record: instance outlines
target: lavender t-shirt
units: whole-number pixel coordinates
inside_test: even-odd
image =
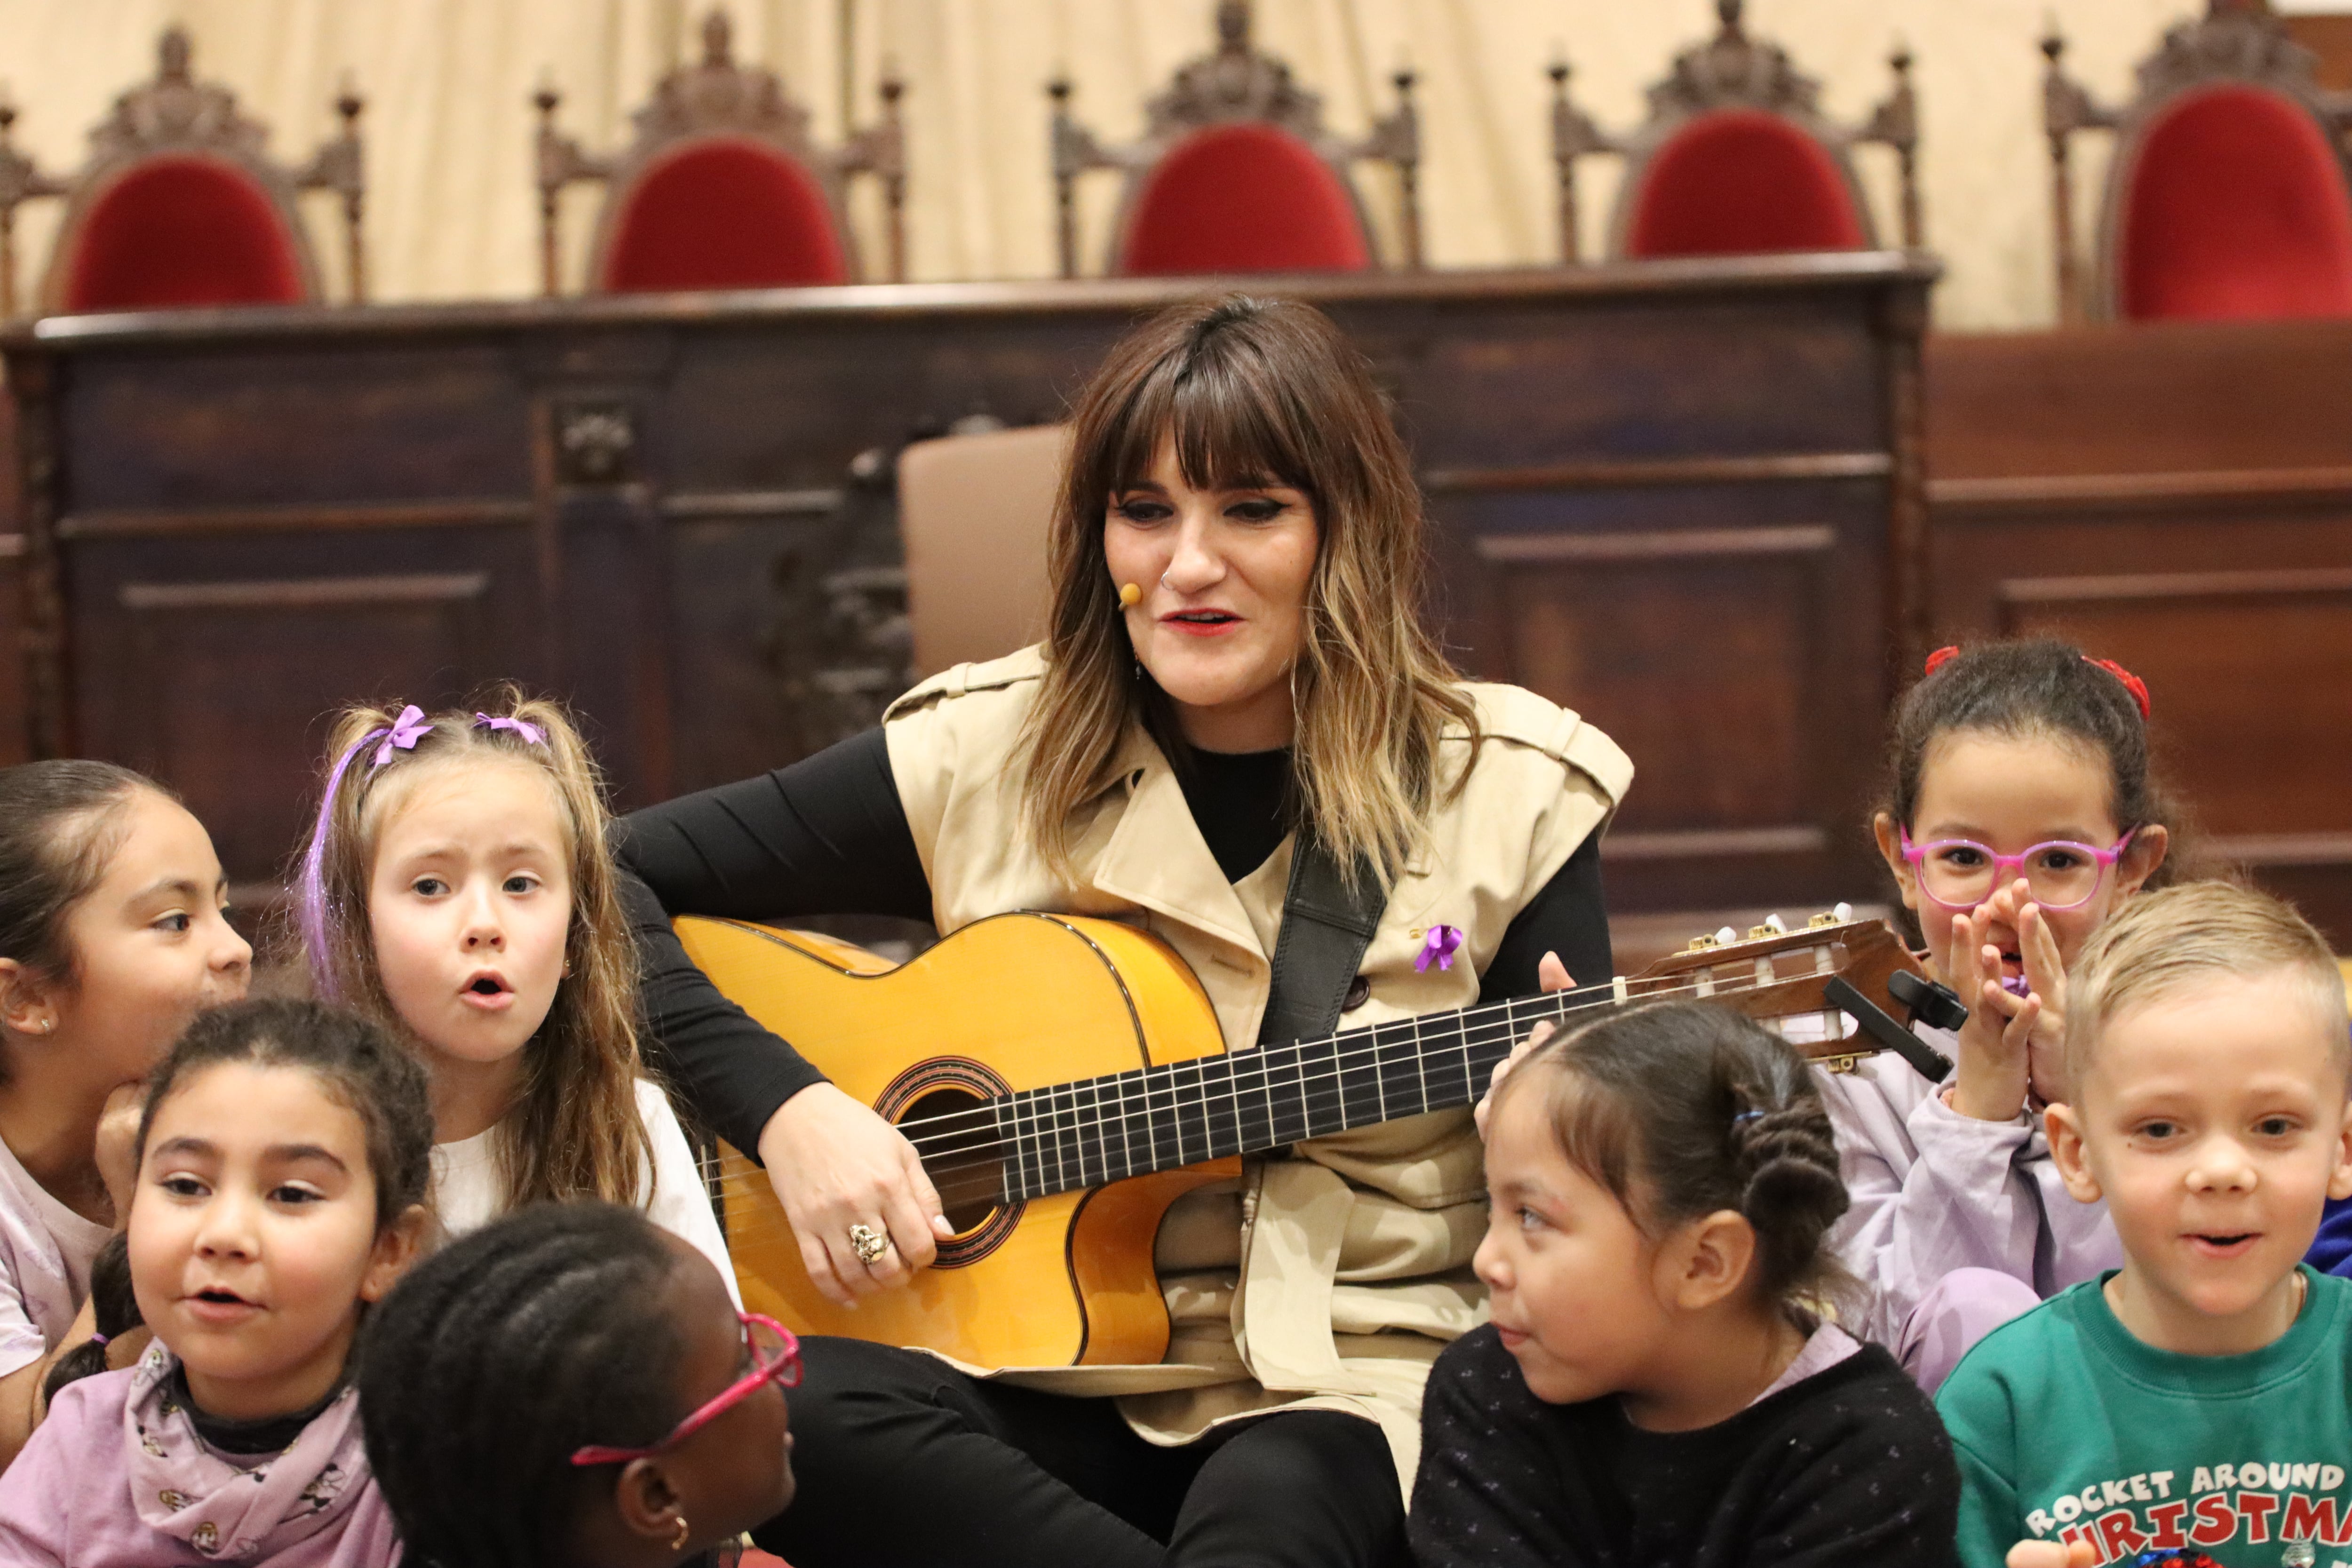
[[[0,1143],[0,1377],[36,1363],[68,1332],[88,1292],[91,1262],[111,1231],[75,1213],[46,1191],[25,1170],[13,1152]]]

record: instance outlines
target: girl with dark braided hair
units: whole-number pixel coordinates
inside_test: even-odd
[[[1929,1402],[1884,1347],[1861,1344],[1829,1320],[1849,1283],[1828,1243],[1847,1202],[1829,1120],[1804,1062],[1789,1044],[1745,1018],[1705,1003],[1643,1006],[1541,1041],[1494,1089],[1486,1130],[1490,1223],[1474,1266],[1491,1294],[1492,1321],[1440,1356],[1424,1393],[1423,1458],[1411,1508],[1411,1539],[1421,1568],[1669,1562],[1690,1568],[1828,1568],[1951,1564],[1959,1484],[1948,1442]]]
[[[410,1568],[612,1568],[730,1562],[739,1533],[784,1510],[794,1489],[782,1386],[798,1381],[797,1342],[764,1317],[738,1312],[717,1270],[698,1249],[633,1208],[584,1201],[530,1206],[455,1242],[412,1271],[373,1315],[360,1353],[358,1376],[370,1460],[400,1527]]]

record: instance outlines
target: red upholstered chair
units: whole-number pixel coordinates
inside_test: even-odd
[[[2045,121],[2053,156],[2053,200],[2061,310],[2064,319],[2275,318],[2352,315],[2352,192],[2338,139],[2352,120],[2352,102],[2315,85],[2313,57],[2290,38],[2281,19],[2259,5],[2215,0],[2205,18],[2169,29],[2157,52],[2138,68],[2139,95],[2122,110],[2105,109],[2063,72],[2063,38],[2046,37]],[[2117,137],[2098,230],[2098,262],[2086,291],[2074,250],[2070,144],[2075,132],[2111,128]]]
[[[189,34],[175,26],[162,35],[157,79],[119,98],[110,116],[92,132],[90,160],[69,180],[46,177],[7,141],[15,110],[0,109],[0,314],[14,314],[16,302],[15,215],[24,200],[63,195],[67,208],[41,295],[45,310],[68,312],[307,300],[320,297],[318,268],[295,204],[302,190],[331,190],[341,196],[352,301],[364,297],[364,257],[361,225],[364,185],[357,122],[363,102],[348,86],[336,101],[343,130],[300,169],[285,169],[267,157],[267,128],[241,115],[227,89],[193,80]]]
[[[879,176],[886,197],[889,279],[905,278],[903,138],[898,108],[904,86],[894,78],[882,81],[883,119],[840,148],[822,148],[810,137],[807,110],[786,96],[774,72],[733,62],[730,19],[715,9],[703,22],[703,59],[662,78],[647,105],[634,115],[637,136],[626,153],[594,158],[553,127],[560,97],[551,86],[535,93],[543,289],[551,297],[559,289],[558,197],[564,185],[580,179],[604,180],[609,190],[591,247],[588,288],[596,292],[694,290],[840,284],[860,276],[855,241],[845,218],[844,183],[852,172]]]
[[[1923,243],[1916,172],[1917,119],[1906,50],[1891,57],[1896,89],[1865,125],[1850,129],[1824,119],[1818,107],[1819,83],[1799,71],[1780,47],[1747,33],[1742,0],[1717,0],[1717,36],[1677,57],[1670,76],[1649,90],[1651,117],[1641,129],[1622,139],[1607,135],[1570,102],[1566,64],[1553,64],[1553,155],[1558,169],[1561,256],[1572,265],[1580,259],[1575,178],[1578,161],[1592,153],[1619,153],[1628,161],[1612,226],[1610,253],[1618,257],[1652,258],[1864,248],[1876,244],[1874,226],[1853,174],[1850,149],[1866,142],[1892,146],[1899,162],[1902,241],[1913,248]]]
[[[1053,82],[1053,151],[1062,276],[1077,274],[1075,181],[1088,169],[1115,168],[1127,174],[1108,271],[1124,275],[1365,269],[1378,265],[1368,222],[1348,171],[1358,158],[1384,159],[1399,171],[1403,202],[1402,248],[1408,268],[1422,265],[1417,181],[1419,142],[1410,70],[1395,74],[1400,107],[1360,142],[1333,137],[1322,126],[1319,97],[1295,85],[1286,63],[1252,47],[1248,0],[1220,0],[1217,51],[1181,67],[1168,90],[1150,100],[1146,137],[1130,146],[1107,147],[1071,118],[1067,81]]]

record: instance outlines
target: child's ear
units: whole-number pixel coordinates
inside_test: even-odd
[[[2336,1164],[2326,1188],[2329,1198],[2340,1200],[2352,1196],[2352,1100],[2348,1100],[2344,1114],[2344,1119],[2339,1128]]]
[[[0,958],[0,1026],[16,1034],[40,1036],[55,1026],[54,987],[46,984],[18,960]]]
[[[2100,1184],[2088,1166],[2082,1120],[2077,1109],[2068,1103],[2051,1104],[2045,1110],[2045,1130],[2053,1163],[2070,1195],[2082,1204],[2096,1203],[2104,1196]]]
[[[614,1490],[614,1508],[625,1532],[641,1540],[672,1546],[681,1537],[682,1498],[665,1469],[662,1456],[655,1455],[630,1461],[623,1468]]]
[[[1748,1220],[1734,1211],[1721,1210],[1685,1224],[1661,1252],[1661,1261],[1667,1265],[1668,1278],[1664,1281],[1668,1300],[1684,1310],[1702,1310],[1737,1293],[1746,1281],[1756,1249],[1756,1235]]]
[[[1873,831],[1879,851],[1896,882],[1905,906],[1916,913],[1920,910],[1912,867],[1902,853],[1897,824],[1889,813],[1882,811],[1874,815]]]
[[[2169,850],[2169,830],[2162,825],[2152,824],[2142,826],[2137,831],[2116,868],[2116,897],[2119,900],[2134,893],[2161,867]]]
[[[368,1268],[360,1284],[360,1299],[372,1302],[380,1300],[420,1254],[430,1220],[430,1213],[423,1205],[414,1205],[379,1232]]]

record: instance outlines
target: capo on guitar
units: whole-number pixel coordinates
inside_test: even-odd
[[[1822,995],[1833,1006],[1852,1017],[1860,1029],[1883,1047],[1895,1052],[1932,1082],[1939,1082],[1952,1070],[1952,1061],[1920,1040],[1909,1028],[1878,1007],[1841,975],[1828,981]],[[1888,992],[1905,1005],[1911,1023],[1954,1030],[1965,1023],[1969,1012],[1954,992],[1936,982],[1899,971],[1889,976]]]

